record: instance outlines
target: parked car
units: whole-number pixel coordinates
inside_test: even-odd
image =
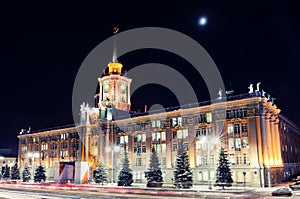
[[[285,188],[280,188],[272,192],[272,196],[292,196],[292,189],[289,187],[283,187]]]

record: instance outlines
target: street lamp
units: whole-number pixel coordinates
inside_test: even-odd
[[[27,154],[29,159],[30,157],[32,160],[32,177],[34,177],[34,158],[38,158],[39,156],[39,154],[34,152],[30,152]]]
[[[120,151],[120,147],[112,143],[112,146],[111,147],[107,147],[106,150],[107,153],[111,152],[112,158],[112,165],[111,167],[112,169],[111,182],[113,185],[114,181],[114,154],[115,152],[119,152]]]

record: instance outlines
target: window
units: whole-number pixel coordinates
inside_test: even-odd
[[[160,141],[160,133],[158,132],[154,133],[152,133],[152,140],[155,141]]]
[[[196,129],[196,137],[198,137],[202,134],[200,134],[200,129]]]
[[[242,164],[242,159],[241,154],[237,154],[236,157],[236,164]]]
[[[214,165],[214,155],[210,155],[210,159],[209,163],[210,165]]]
[[[231,119],[233,117],[232,112],[231,110],[226,110],[226,115],[227,119]]]
[[[175,130],[173,133],[173,139],[176,139],[177,137],[177,132]]]
[[[178,139],[182,139],[182,130],[178,130],[177,133],[177,137]]]
[[[201,148],[202,145],[202,142],[200,140],[196,140],[196,150],[201,150],[202,146]]]
[[[206,122],[206,114],[200,114],[200,123],[202,123]]]
[[[228,124],[228,134],[233,134],[233,125],[232,124]]]
[[[228,148],[230,149],[234,148],[234,139],[233,138],[229,138],[228,141]]]
[[[198,166],[202,165],[202,157],[199,155],[197,155],[196,158],[196,166]]]
[[[120,136],[120,144],[128,143],[128,136]]]
[[[178,125],[177,122],[177,118],[172,118],[172,127],[174,127]]]
[[[207,165],[207,156],[204,156],[203,159],[203,161],[202,161],[204,165]]]
[[[229,154],[229,162],[232,164],[236,163],[235,162],[234,154]]]
[[[156,127],[156,123],[153,119],[152,124],[152,128]]]
[[[240,135],[240,124],[234,124],[234,133],[238,135]]]
[[[157,120],[156,123],[156,127],[160,128],[161,127],[161,123],[160,120]]]
[[[188,136],[188,131],[189,130],[185,129],[183,131],[183,139],[187,138]]]
[[[186,151],[190,150],[188,148],[188,143],[184,143],[183,146]]]
[[[245,123],[243,123],[242,126],[242,132],[243,134],[247,134],[248,132],[247,124]]]
[[[208,136],[212,136],[212,127],[208,127],[207,130],[207,132]]]
[[[243,138],[242,141],[242,147],[248,147],[248,138],[246,137],[247,138]]]
[[[142,153],[146,153],[146,146],[142,146]]]
[[[166,140],[166,132],[161,132],[161,140],[164,141]]]
[[[65,134],[61,134],[61,140],[63,140],[67,139],[68,134],[66,132]]]
[[[141,158],[137,158],[137,166],[142,166],[142,159]]]
[[[21,149],[22,152],[27,152],[27,146],[23,146]]]
[[[42,152],[44,150],[48,150],[48,144],[42,144],[41,148]]]
[[[206,136],[206,127],[202,127],[201,135],[202,134],[204,136]]]
[[[173,151],[177,151],[178,147],[177,149],[177,144],[173,144]]]
[[[241,148],[241,139],[240,138],[236,138],[235,141],[235,147],[237,148]]]
[[[206,119],[207,123],[211,123],[212,121],[212,114],[211,113],[207,113],[206,115]]]
[[[142,142],[146,142],[146,134],[142,134]]]
[[[142,138],[141,134],[138,134],[137,137],[137,141],[140,142],[141,140],[141,136]]]
[[[182,126],[182,117],[178,117],[177,119],[178,123],[178,126]]]

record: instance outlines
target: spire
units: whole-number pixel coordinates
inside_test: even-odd
[[[116,36],[114,39],[114,46],[113,53],[112,62],[116,63],[117,61],[118,63],[117,56],[117,47]],[[119,30],[119,29],[117,26],[113,28],[113,32],[115,36],[118,32]]]
[[[118,62],[117,57],[117,51],[116,36],[114,39],[114,46],[113,53],[112,62],[108,64],[109,70],[109,74],[121,74],[121,71],[123,66],[122,64]],[[118,33],[119,29],[117,26],[113,28],[113,31],[114,35]]]

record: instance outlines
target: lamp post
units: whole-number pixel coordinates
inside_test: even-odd
[[[112,146],[107,148],[106,147],[106,151],[107,153],[111,152],[111,156],[112,160],[110,161],[112,161],[111,165],[112,173],[111,178],[111,182],[113,185],[114,181],[114,154],[115,152],[119,152],[120,149],[119,146],[118,146],[113,143],[112,142]]]
[[[38,158],[39,156],[39,154],[35,152],[29,152],[28,155],[28,157],[32,159],[32,178],[33,176],[32,180],[34,177],[34,158]]]

